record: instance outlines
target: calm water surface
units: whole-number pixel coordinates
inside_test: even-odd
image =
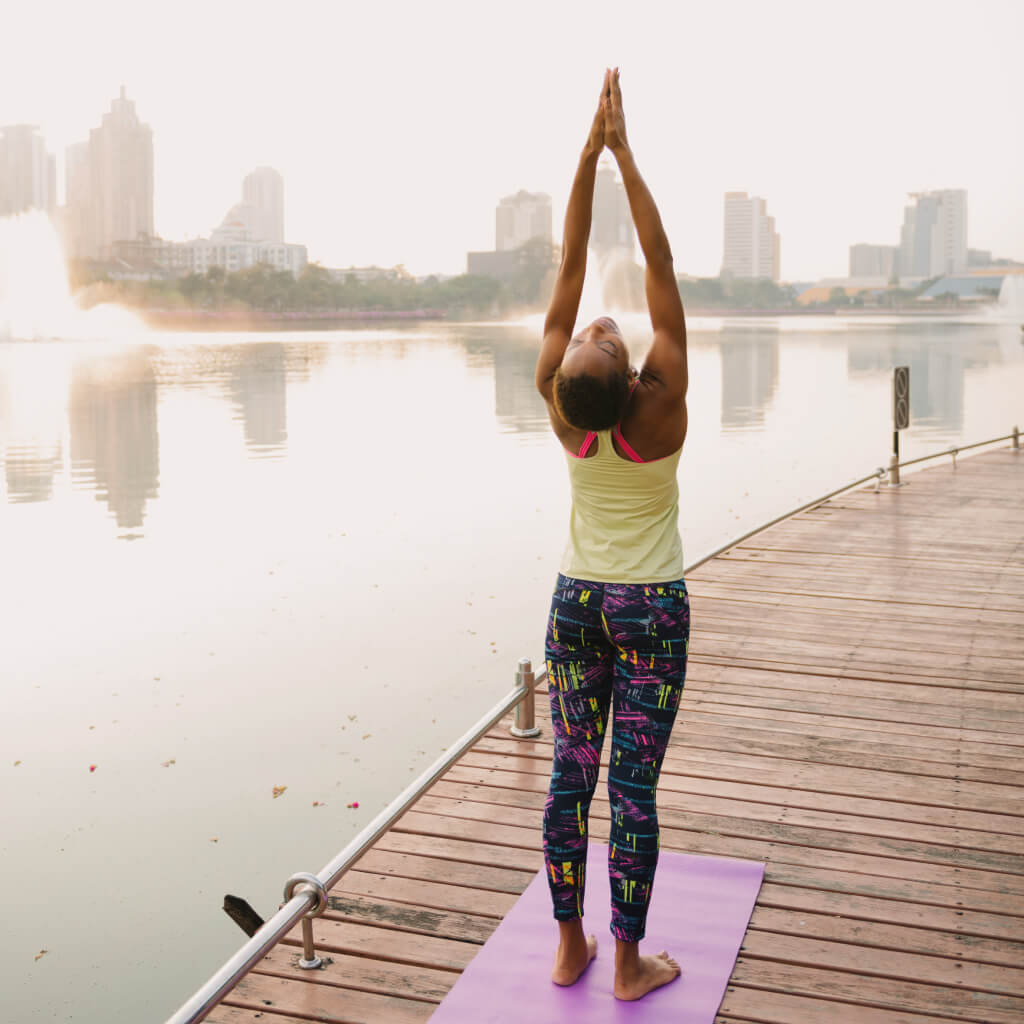
[[[242,895],[269,917],[291,872],[320,869],[371,817],[509,688],[518,657],[541,658],[546,607],[565,537],[569,497],[563,458],[533,387],[537,325],[448,325],[284,335],[140,335],[137,343],[0,343],[0,693],[0,800],[5,926],[0,932],[2,1020],[161,1021],[243,942],[220,908],[224,893]],[[1024,352],[1016,325],[823,319],[691,322],[689,434],[680,467],[682,533],[687,564],[739,534],[886,462],[891,436],[891,367],[910,365],[912,428],[902,436],[907,457],[1005,433],[1024,418]],[[643,338],[643,321],[623,318],[627,338]]]

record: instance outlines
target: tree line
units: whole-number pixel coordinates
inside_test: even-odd
[[[164,279],[112,278],[101,265],[71,264],[70,280],[82,305],[112,302],[142,310],[253,311],[275,313],[385,312],[434,311],[450,316],[504,317],[514,313],[544,310],[550,295],[557,267],[557,249],[551,243],[535,238],[519,249],[517,266],[502,279],[468,274],[443,279],[436,276],[416,279],[399,267],[389,275],[362,281],[356,275],[333,272],[316,263],[307,264],[297,276],[262,263],[233,273],[215,265],[204,273]],[[678,286],[684,303],[688,308],[775,310],[797,307],[797,292],[792,286],[761,279],[678,277]],[[643,309],[642,268],[633,266],[618,287],[617,306],[633,304]],[[814,304],[817,309],[864,304],[860,297],[848,297],[842,288],[833,288],[826,301]],[[917,295],[927,284],[913,290],[892,289],[880,300],[887,305],[903,305]]]

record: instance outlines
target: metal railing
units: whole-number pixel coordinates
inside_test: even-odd
[[[199,1024],[249,970],[301,920],[304,952],[297,965],[312,970],[322,965],[314,950],[311,919],[322,914],[327,905],[327,894],[347,869],[436,781],[510,710],[515,709],[515,723],[510,730],[517,737],[528,738],[540,735],[534,721],[535,687],[546,678],[546,669],[534,676],[530,659],[523,658],[518,664],[515,687],[383,810],[316,875],[301,872],[289,878],[284,891],[284,904],[178,1011],[168,1018],[166,1024]],[[937,453],[890,464],[888,471],[883,467],[768,521],[734,539],[684,569],[687,575],[703,564],[767,528],[866,483],[875,481],[877,491],[888,473],[891,484],[899,484],[898,469],[948,455],[955,460],[958,453],[1009,440],[1015,453],[1020,451],[1020,433],[1016,425],[1010,434],[967,445],[957,445]]]

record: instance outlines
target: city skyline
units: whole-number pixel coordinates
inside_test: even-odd
[[[67,146],[65,204],[56,204],[55,161],[36,125],[0,125],[0,216],[37,209],[58,216],[67,257],[118,261],[180,273],[202,273],[215,264],[231,272],[262,262],[298,274],[309,260],[305,245],[284,243],[284,179],[276,169],[262,165],[244,176],[241,201],[234,204],[209,236],[181,242],[160,237],[153,227],[152,129],[140,120],[124,86],[87,141]],[[992,264],[992,253],[967,247],[967,192],[962,188],[909,193],[898,245],[859,243],[849,245],[849,280],[921,280],[959,274]],[[742,192],[725,192],[720,276],[780,282],[780,234],[763,198]],[[495,250],[468,252],[466,272],[505,279],[520,266],[520,249],[535,239],[553,245],[550,195],[522,190],[500,199],[495,210]],[[603,266],[612,251],[632,262],[636,254],[636,235],[625,190],[611,157],[605,154],[597,168],[590,247]],[[362,268],[378,277],[381,267]],[[404,273],[403,263],[391,268]]]
[[[1004,257],[1024,259],[1024,198],[1017,184],[1024,157],[1016,89],[1014,41],[1024,34],[1023,5],[988,0],[967,11],[954,5],[866,3],[853,12],[799,3],[666,13],[646,4],[624,25],[611,4],[552,8],[526,2],[500,24],[502,47],[493,46],[499,26],[481,9],[458,3],[342,12],[313,2],[239,24],[239,8],[184,5],[161,31],[161,47],[142,45],[152,34],[138,7],[102,0],[96,8],[61,10],[59,33],[38,10],[25,11],[22,40],[0,69],[0,124],[33,123],[59,159],[105,109],[123,81],[154,136],[156,231],[166,238],[205,237],[235,199],[238,180],[255,167],[274,166],[289,183],[288,233],[324,265],[405,263],[413,273],[461,271],[467,249],[490,248],[495,197],[525,190],[550,193],[556,240],[575,163],[593,111],[604,64],[620,64],[630,138],[662,213],[680,272],[714,277],[721,266],[721,195],[739,189],[766,197],[786,239],[781,276],[794,280],[845,274],[850,243],[891,239],[908,192],[961,187],[971,194],[970,245]],[[255,77],[247,71],[254,58],[273,60],[279,74]]]

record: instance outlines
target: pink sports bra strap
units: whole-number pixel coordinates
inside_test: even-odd
[[[624,438],[619,428],[616,426],[613,430],[614,437],[631,460],[637,463],[643,463],[645,460],[640,457]]]
[[[581,458],[585,457],[591,445],[597,437],[597,433],[592,431],[587,434],[587,435],[582,444],[578,453],[577,457]]]

